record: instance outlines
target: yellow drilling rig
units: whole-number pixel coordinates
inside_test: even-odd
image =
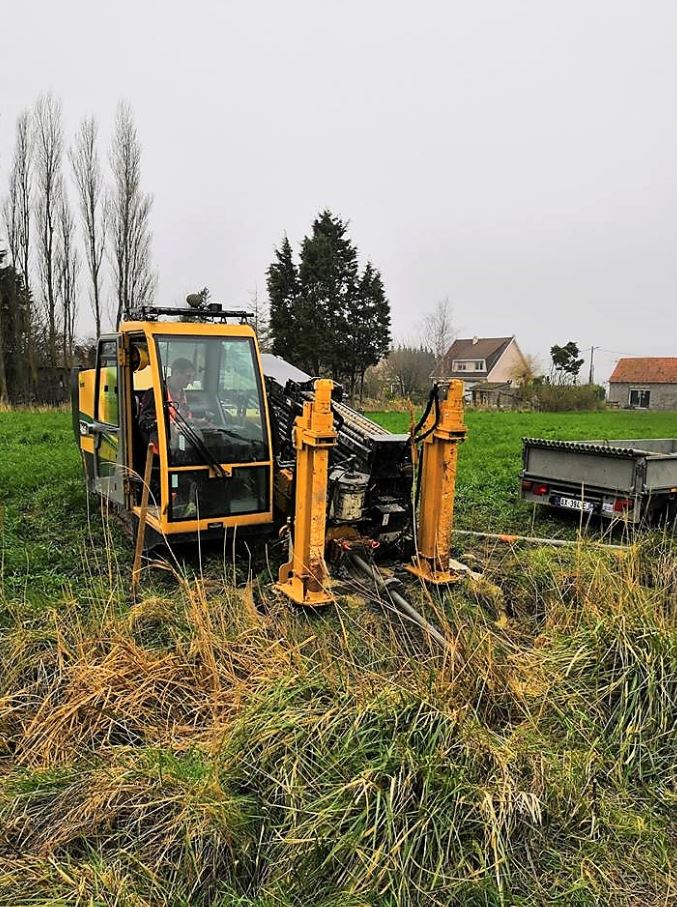
[[[310,377],[278,357],[261,354],[246,312],[226,310],[212,303],[202,310],[144,307],[120,325],[119,331],[98,338],[95,367],[72,373],[73,422],[89,489],[129,519],[137,538],[137,571],[141,552],[160,543],[289,530],[289,560],[280,568],[278,590],[304,607],[324,605],[332,599],[329,564],[345,551],[364,569],[374,558],[402,564],[424,583],[445,584],[458,579],[460,565],[449,565],[458,449],[465,436],[461,381],[434,386],[422,418],[409,434],[391,434],[342,401],[341,388],[330,380]]]

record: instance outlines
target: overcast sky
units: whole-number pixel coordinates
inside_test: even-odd
[[[0,187],[5,194],[17,114],[45,90],[61,97],[69,138],[83,114],[95,113],[107,138],[119,98],[131,102],[144,149],[142,182],[155,199],[152,217],[154,258],[159,272],[159,301],[172,305],[206,284],[215,299],[240,306],[255,288],[265,292],[265,271],[285,231],[296,248],[317,212],[325,207],[350,220],[353,240],[381,271],[391,302],[395,337],[411,337],[423,312],[448,295],[461,335],[516,335],[523,349],[546,361],[550,345],[572,340],[605,348],[596,355],[601,377],[607,377],[616,354],[677,355],[677,2],[670,0],[459,0],[408,3],[391,0],[182,0],[120,0],[106,5],[87,0],[0,0]]]

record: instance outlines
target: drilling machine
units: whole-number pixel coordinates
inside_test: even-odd
[[[288,531],[290,559],[280,568],[278,590],[300,605],[321,606],[333,599],[327,562],[344,551],[405,564],[408,571],[424,583],[445,584],[459,577],[449,566],[458,446],[465,436],[461,381],[434,387],[422,418],[410,434],[391,434],[344,402],[340,386],[327,379],[311,377],[278,357],[261,354],[246,312],[226,310],[214,302],[202,310],[144,307],[121,324],[118,331],[98,338],[95,368],[74,371],[72,378],[73,423],[89,489],[125,517],[137,534],[136,570],[142,551],[163,543],[225,537],[225,533],[260,534]],[[150,410],[155,415],[151,438],[142,429]]]

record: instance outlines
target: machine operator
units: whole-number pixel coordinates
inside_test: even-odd
[[[166,401],[170,404],[169,409],[170,422],[176,421],[176,411],[187,420],[191,420],[191,415],[186,394],[186,388],[195,380],[196,371],[194,364],[189,359],[181,357],[175,360],[171,367],[171,375],[166,379],[165,392]],[[151,387],[142,399],[139,415],[139,425],[146,442],[153,445],[154,453],[158,453],[158,439],[157,418],[154,391]]]

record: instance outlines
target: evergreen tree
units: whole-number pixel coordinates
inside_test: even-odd
[[[296,364],[299,364],[299,353],[296,347],[297,331],[295,327],[297,306],[300,292],[298,271],[294,262],[292,248],[286,235],[280,248],[275,250],[275,260],[270,266],[267,273],[267,286],[270,303],[270,321],[269,326],[272,337],[272,352]]]
[[[387,352],[390,342],[390,312],[380,273],[369,262],[360,276],[357,250],[348,235],[348,224],[325,209],[313,222],[311,234],[302,241],[299,267],[295,263],[288,238],[275,253],[276,259],[268,270],[268,289],[270,300],[270,326],[273,352],[313,375],[330,375],[334,380],[348,382],[352,394],[358,378],[362,384],[365,369],[376,363]]]
[[[18,273],[12,263],[8,263],[6,250],[0,249],[0,401],[18,402],[26,399],[29,393],[29,373],[24,352],[31,326],[28,314],[30,307],[30,297],[22,274]]]
[[[349,327],[350,345],[346,364],[349,369],[350,393],[352,398],[355,393],[355,383],[359,380],[360,399],[363,393],[364,375],[368,368],[377,364],[390,348],[390,309],[380,273],[368,262],[357,286],[357,290],[347,312]]]
[[[357,251],[347,234],[348,224],[326,210],[314,220],[311,236],[305,237],[302,245],[300,270],[301,296],[305,303],[308,320],[312,325],[312,329],[304,335],[310,355],[317,357],[317,365],[313,374],[328,373],[337,381],[350,373],[345,366],[350,357],[350,335],[349,312],[356,300],[358,279]]]

